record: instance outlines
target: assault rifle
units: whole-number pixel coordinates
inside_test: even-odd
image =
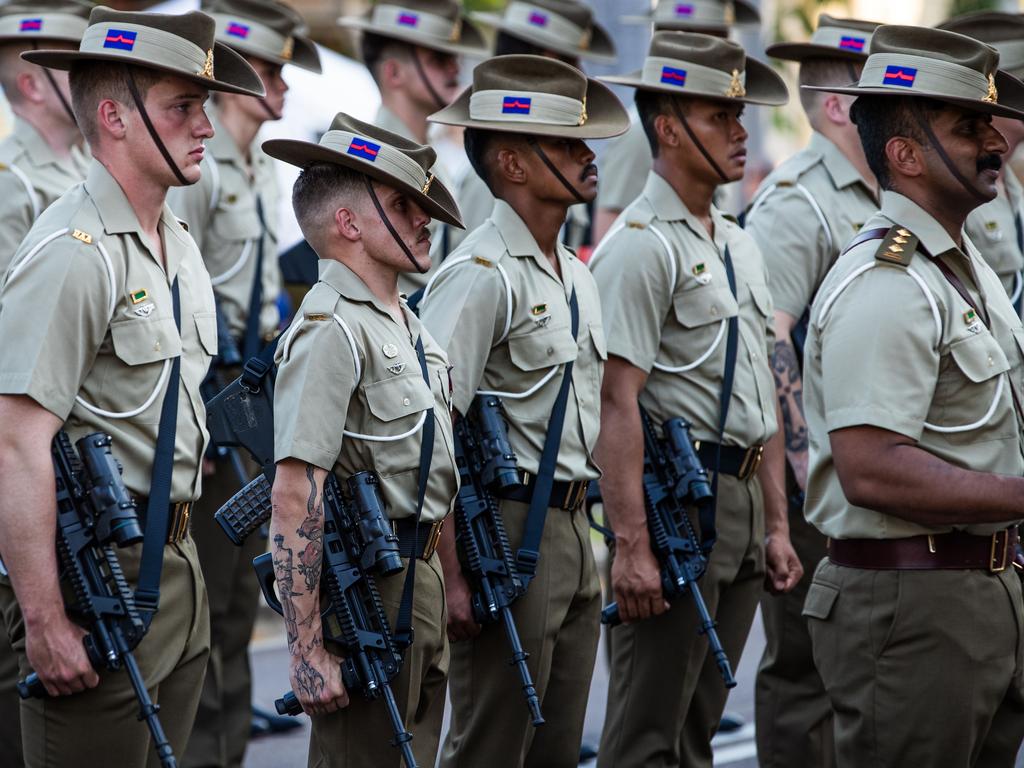
[[[174,768],[177,764],[158,717],[159,706],[152,701],[132,651],[142,640],[148,628],[136,608],[133,592],[127,583],[114,548],[121,548],[141,542],[144,537],[135,505],[121,477],[122,468],[111,452],[112,437],[99,432],[89,434],[77,441],[75,449],[62,429],[53,439],[51,449],[56,479],[57,507],[57,529],[56,540],[61,580],[71,588],[66,607],[67,615],[89,631],[82,641],[94,670],[125,668],[139,704],[139,719],[147,722],[158,758],[164,768]],[[48,697],[48,693],[36,673],[16,683],[21,699]]]
[[[219,301],[216,305],[216,321],[218,353],[211,362],[208,373],[200,385],[200,393],[204,403],[208,403],[228,384],[223,375],[223,371],[235,368],[241,364],[242,360],[238,345],[231,333]],[[218,444],[211,440],[207,453],[208,458],[216,460],[228,459],[241,485],[249,481],[248,472],[236,447]]]
[[[707,474],[694,450],[689,431],[690,425],[682,418],[668,419],[663,426],[664,439],[659,439],[647,411],[640,409],[644,436],[644,460],[643,483],[647,523],[652,549],[661,567],[662,592],[670,603],[688,592],[692,595],[700,620],[699,633],[707,636],[710,648],[727,688],[737,686],[729,660],[722,646],[697,582],[707,569],[707,556],[688,516],[687,507],[711,504],[713,496]],[[617,603],[611,603],[602,612],[602,623],[612,626],[621,623]]]
[[[456,540],[463,557],[463,568],[473,588],[471,604],[474,619],[479,625],[502,621],[512,652],[511,665],[516,666],[534,727],[544,723],[537,694],[526,661],[530,655],[523,649],[511,610],[512,603],[527,591],[519,575],[500,511],[491,491],[520,484],[516,457],[508,441],[500,400],[496,396],[479,395],[475,400],[468,416],[455,423],[455,454],[461,482],[455,508]]]

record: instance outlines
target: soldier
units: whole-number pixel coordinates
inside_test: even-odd
[[[762,182],[747,217],[747,228],[763,254],[771,280],[776,341],[771,363],[779,395],[787,458],[786,492],[789,503],[790,537],[807,576],[789,593],[761,595],[761,608],[767,641],[757,675],[755,703],[758,758],[763,768],[833,765],[832,713],[821,679],[814,665],[807,625],[801,613],[812,571],[825,552],[825,539],[803,517],[803,498],[807,474],[807,429],[803,409],[801,369],[809,306],[827,272],[849,240],[877,208],[876,183],[864,157],[855,126],[848,117],[852,97],[804,89],[799,96],[813,132],[809,145],[784,163]],[[843,85],[858,79],[876,23],[822,16],[809,43],[777,43],[766,50],[773,57],[799,63],[799,82],[803,85]]]
[[[501,625],[479,626],[473,621],[466,578],[461,573],[451,533],[441,543],[448,595],[449,635],[453,642],[451,683],[452,719],[442,758],[442,766],[568,766],[578,762],[585,711],[599,635],[600,590],[583,503],[588,482],[600,474],[592,454],[599,426],[599,391],[605,348],[597,290],[586,267],[557,239],[568,207],[582,197],[587,202],[596,196],[597,168],[585,139],[616,136],[628,127],[627,113],[609,89],[567,64],[548,58],[518,55],[493,58],[474,69],[473,83],[452,106],[430,117],[439,123],[464,126],[467,156],[496,199],[490,218],[464,241],[429,286],[424,300],[423,321],[447,350],[454,366],[455,410],[465,416],[478,390],[501,396],[522,483],[501,494],[500,509],[512,548],[539,555],[534,564],[517,558],[530,589],[512,605],[546,723],[535,730],[526,706],[510,707],[520,695],[519,682],[508,670],[507,642]]]
[[[471,17],[496,29],[493,55],[498,56],[514,54],[539,55],[557,59],[578,68],[583,58],[597,62],[614,63],[616,56],[615,44],[607,30],[595,21],[592,9],[577,0],[538,0],[528,3],[513,0],[501,14],[477,13]],[[459,185],[458,198],[468,233],[483,223],[493,208],[494,199],[483,180],[471,168],[463,177]],[[590,216],[586,204],[570,206],[563,241],[573,249],[585,244],[590,226]],[[452,248],[457,247],[465,233],[451,237]]]
[[[174,751],[180,755],[191,727],[210,648],[205,587],[187,520],[201,489],[200,463],[206,441],[205,412],[198,388],[217,346],[212,287],[196,246],[164,201],[168,187],[198,181],[204,141],[213,134],[202,107],[209,89],[261,95],[260,77],[238,56],[214,41],[214,20],[198,12],[176,15],[125,13],[94,7],[79,49],[35,50],[22,55],[33,63],[68,72],[74,113],[94,156],[85,181],[62,196],[38,218],[16,254],[3,289],[0,327],[0,421],[7,426],[0,449],[0,547],[11,578],[0,583],[0,606],[23,676],[34,668],[53,699],[22,701],[23,746],[27,765],[141,765],[154,757],[126,673],[97,675],[86,656],[81,629],[65,615],[54,552],[55,513],[50,440],[62,427],[73,440],[95,430],[108,433],[143,520],[158,519],[144,543],[117,550],[126,576],[136,588],[136,605],[153,620],[135,655]],[[158,567],[141,569],[141,559]]]
[[[1000,279],[1018,313],[1022,311],[1024,288],[1024,223],[1021,216],[1024,203],[1024,187],[1009,163],[1024,136],[1024,124],[1019,120],[993,116],[993,124],[1006,140],[1008,145],[1000,175],[997,197],[973,210],[967,218],[965,233]],[[1019,78],[1024,74],[1024,53],[1019,42],[1024,38],[1024,18],[1017,14],[997,12],[979,12],[951,19],[938,27],[969,36],[995,47],[1000,54],[1000,68]]]
[[[605,168],[597,202],[593,238],[598,243],[622,211],[640,195],[652,164],[649,145],[639,121],[634,119],[628,132],[609,147],[604,164]],[[687,31],[727,37],[735,24],[756,24],[760,22],[760,16],[756,6],[747,0],[695,0],[683,3],[675,0],[658,0],[649,14],[640,16],[625,16],[620,19],[625,23],[653,24],[654,31]]]
[[[602,421],[596,456],[606,471],[600,484],[607,514],[616,536],[611,575],[623,625],[613,629],[611,672],[606,719],[597,764],[617,768],[657,765],[712,766],[711,739],[718,727],[728,692],[700,634],[698,612],[682,601],[668,609],[647,528],[642,487],[643,440],[637,399],[656,425],[680,415],[690,423],[699,456],[717,487],[717,539],[700,586],[731,662],[738,664],[764,583],[781,592],[793,588],[802,572],[789,541],[783,482],[784,449],[777,428],[775,389],[768,361],[772,339],[772,303],[765,266],[754,240],[712,204],[717,186],[741,179],[746,161],[746,132],[739,119],[746,104],[779,105],[787,100],[785,84],[769,67],[746,56],[740,46],[718,37],[686,32],[657,32],[641,72],[604,80],[637,88],[636,105],[654,160],[642,194],[621,215],[591,261],[607,320],[609,363],[601,395]]]
[[[483,35],[475,25],[462,17],[462,4],[457,0],[405,0],[399,5],[378,2],[367,17],[344,17],[338,20],[341,26],[362,31],[360,46],[362,60],[380,88],[381,105],[373,123],[389,131],[419,144],[429,144],[427,116],[449,104],[458,93],[461,58],[465,56],[484,58],[489,55]],[[435,269],[450,251],[451,231],[436,220],[431,231],[432,246],[431,263]],[[400,291],[409,294],[414,309],[420,298],[416,293],[427,284],[428,274],[406,271],[399,276]],[[447,187],[454,188],[442,165],[434,170]]]
[[[447,356],[397,293],[398,273],[429,266],[430,243],[427,227],[432,217],[461,227],[457,206],[447,189],[433,176],[434,150],[340,113],[318,143],[274,139],[263,144],[268,155],[303,168],[291,195],[303,235],[320,256],[320,280],[307,294],[277,352],[278,368],[275,397],[275,453],[278,464],[273,490],[272,546],[278,583],[292,582],[290,602],[299,623],[288,626],[292,688],[314,722],[308,757],[310,765],[373,767],[398,764],[383,703],[350,698],[340,679],[340,660],[322,637],[318,580],[302,574],[300,563],[319,560],[323,482],[329,470],[342,480],[361,470],[374,469],[415,589],[411,592],[404,572],[376,581],[393,627],[400,605],[411,599],[413,643],[392,686],[419,765],[434,765],[444,709],[448,656],[443,574],[434,550],[457,490],[451,418],[451,389]]]
[[[857,97],[851,110],[869,165],[881,188],[881,209],[867,221],[824,280],[812,306],[804,374],[810,453],[806,515],[829,541],[828,554],[817,566],[805,603],[815,661],[833,706],[838,766],[887,765],[1012,766],[1024,735],[1024,626],[1020,580],[1013,567],[1024,495],[1024,446],[1021,429],[1024,370],[1024,329],[998,278],[961,230],[970,211],[996,196],[998,173],[1007,144],[989,121],[992,116],[1024,118],[1024,83],[997,69],[999,52],[978,41],[947,31],[884,25],[875,31],[858,84],[817,88]]]
[[[259,98],[230,94],[216,95],[213,109],[207,111],[216,132],[208,144],[199,184],[173,189],[167,199],[173,210],[186,221],[210,272],[220,315],[218,320],[236,354],[225,348],[214,363],[204,394],[209,397],[238,375],[237,362],[253,357],[276,334],[280,321],[277,300],[282,288],[277,261],[277,179],[273,163],[259,147],[255,136],[265,121],[280,119],[288,86],[281,75],[288,63],[319,73],[319,56],[312,41],[298,31],[300,20],[287,6],[268,0],[216,0],[202,7],[217,23],[216,39],[242,56],[260,74],[267,96]],[[194,535],[208,588],[211,628],[211,658],[195,725],[183,763],[187,766],[241,766],[253,720],[250,714],[251,688],[248,649],[258,606],[258,585],[253,576],[251,562],[267,546],[261,536],[250,536],[240,548],[230,542],[213,518],[216,511],[258,471],[254,462],[213,454],[212,473],[205,476],[203,494],[194,511]],[[255,724],[295,721],[265,714]]]
[[[45,2],[11,3],[0,7],[0,86],[14,115],[14,130],[0,145],[0,277],[7,270],[18,246],[39,214],[69,188],[83,179],[88,164],[81,135],[71,110],[66,75],[49,71],[20,59],[20,53],[38,47],[42,43],[51,48],[76,48],[87,25],[88,7],[65,0],[50,0]]]

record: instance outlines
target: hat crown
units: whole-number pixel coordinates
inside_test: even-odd
[[[473,91],[519,91],[545,93],[581,101],[585,99],[588,85],[587,77],[574,67],[560,61],[544,57],[527,55],[506,55],[492,58],[478,65],[473,72]]]
[[[192,43],[203,51],[210,51],[214,48],[215,22],[211,17],[199,11],[191,11],[180,14],[147,13],[118,11],[104,6],[95,6],[89,16],[89,27],[111,24],[130,24],[160,30],[179,37]]]
[[[586,29],[593,25],[593,12],[590,7],[576,0],[524,0],[527,4],[532,5],[556,15],[560,16],[578,27]]]
[[[821,13],[818,18],[817,29],[838,28],[862,31],[869,34],[873,32],[880,26],[879,22],[864,21],[859,19],[835,17],[825,13]]]
[[[284,36],[288,36],[300,30],[304,23],[299,15],[290,8],[281,3],[264,0],[210,0],[201,4],[201,11],[210,14],[217,14],[234,17],[239,21],[252,21],[263,25]]]
[[[1024,15],[995,11],[983,11],[955,17],[941,24],[936,28],[968,36],[987,44],[991,44],[1007,41],[1018,41],[1024,39]]]
[[[333,120],[327,133],[338,131],[359,135],[385,144],[400,152],[413,161],[426,173],[431,169],[436,160],[436,153],[431,147],[419,144],[372,124],[361,121],[345,113],[338,113]]]
[[[996,73],[999,62],[999,53],[995,48],[965,35],[944,30],[900,25],[881,25],[875,32],[870,43],[870,55],[887,54],[912,56],[946,62],[968,68],[986,76]]]
[[[374,4],[378,6],[387,5],[399,6],[408,10],[421,12],[444,18],[451,21],[458,19],[461,14],[461,4],[455,0],[379,0]]]
[[[75,16],[84,19],[89,17],[92,6],[68,0],[38,0],[34,2],[13,2],[0,5],[0,16],[21,16],[45,14],[63,14]]]
[[[649,49],[648,56],[694,64],[728,73],[735,71],[743,72],[745,68],[746,56],[744,49],[738,44],[727,39],[698,33],[678,31],[659,31],[654,34]]]

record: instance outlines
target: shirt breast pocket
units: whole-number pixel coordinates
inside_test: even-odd
[[[129,418],[139,423],[158,423],[160,413],[160,392],[174,358],[181,356],[182,348],[180,335],[172,317],[119,320],[111,323],[110,330],[114,359],[108,358],[109,364],[100,379],[102,384],[99,390],[88,395],[84,391],[80,403],[89,410],[103,409],[107,418]]]
[[[363,391],[371,416],[364,425],[366,432],[356,433],[354,429],[346,429],[346,440],[365,440],[369,445],[373,458],[374,468],[381,477],[389,477],[418,469],[423,426],[426,417],[425,412],[435,404],[434,397],[418,370],[365,385]]]
[[[677,321],[682,326],[683,334],[668,339],[666,360],[656,362],[655,367],[668,372],[684,372],[698,367],[708,360],[719,347],[724,336],[728,319],[738,316],[739,310],[738,302],[727,286],[709,285],[686,291],[676,295],[673,300],[673,310]]]
[[[948,358],[940,369],[931,411],[924,428],[934,432],[945,433],[971,432],[997,422],[1006,413],[1000,413],[1000,403],[1010,404],[1011,393],[1007,392],[1006,372],[1010,370],[1009,361],[994,336],[986,330],[980,333],[955,341],[950,345]],[[1012,404],[1008,410],[1012,416]]]

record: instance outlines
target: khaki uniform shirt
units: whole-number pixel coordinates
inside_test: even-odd
[[[230,134],[220,123],[214,110],[210,114],[216,135],[207,141],[200,182],[193,185],[172,188],[168,196],[170,206],[188,225],[207,265],[221,310],[233,336],[243,339],[248,319],[259,246],[262,239],[263,252],[260,333],[265,340],[274,336],[280,322],[277,299],[282,289],[282,281],[278,265],[276,217],[279,193],[273,161],[261,151],[259,138],[248,149],[248,162]],[[263,224],[257,209],[257,199],[262,204]]]
[[[639,196],[644,188],[644,182],[652,168],[653,162],[648,141],[634,109],[633,119],[627,132],[611,141],[603,155],[600,170],[598,195],[595,206],[600,209],[623,210]]]
[[[804,371],[806,413],[810,438],[810,469],[805,511],[808,520],[829,537],[886,539],[949,531],[949,527],[926,527],[895,516],[853,506],[845,498],[833,463],[829,432],[866,424],[910,437],[922,449],[954,465],[971,470],[1021,477],[1024,473],[1021,430],[1010,389],[1024,398],[1024,330],[997,277],[966,238],[961,251],[932,217],[908,198],[893,192],[883,192],[881,211],[864,223],[866,229],[899,225],[918,237],[922,246],[947,264],[966,285],[976,303],[990,314],[992,329],[988,330],[933,262],[919,252],[902,254],[911,260],[906,267],[876,259],[882,241],[867,241],[843,255],[825,280],[812,307]],[[1006,527],[1006,523],[971,525],[971,512],[965,509],[961,527],[980,535]]]
[[[874,193],[851,163],[829,139],[815,131],[808,146],[778,167],[761,183],[746,220],[746,228],[761,249],[771,277],[771,289],[774,307],[799,320],[809,307],[828,271],[846,245],[878,209]]]
[[[592,456],[600,424],[600,387],[606,353],[597,288],[586,266],[561,244],[557,246],[561,280],[541,251],[525,223],[507,203],[497,199],[491,217],[454,252],[433,283],[421,307],[423,322],[446,350],[453,364],[454,407],[464,415],[478,390],[520,395],[540,386],[526,397],[501,396],[508,421],[510,441],[521,469],[537,474],[548,425],[567,362],[575,361],[555,475],[556,480],[594,479],[600,474]],[[572,339],[569,299],[575,287],[579,316],[577,340]]]
[[[963,230],[977,248],[988,265],[996,272],[1013,304],[1018,306],[1024,275],[1024,257],[1019,242],[1019,227],[1023,226],[1020,218],[1024,213],[1024,189],[1011,168],[1007,165],[1003,174],[1004,188],[995,199],[977,208],[968,217]]]
[[[171,496],[172,503],[197,499],[201,489],[200,465],[207,438],[200,385],[217,350],[214,298],[210,280],[194,241],[165,204],[160,222],[166,271],[160,262],[118,183],[99,162],[92,162],[85,183],[76,186],[47,209],[35,223],[19,249],[0,295],[0,339],[0,394],[27,395],[63,421],[72,441],[97,430],[113,436],[113,452],[122,464],[125,483],[135,495],[147,496],[162,404],[167,385],[163,373],[175,357],[181,356],[178,408]],[[171,286],[176,276],[179,285],[181,324],[180,334],[173,319]],[[108,415],[137,412],[122,418]]]
[[[434,407],[435,433],[432,459],[421,520],[431,522],[447,516],[459,487],[451,420],[451,388],[447,356],[408,308],[402,305],[408,329],[396,320],[355,273],[338,261],[319,260],[319,281],[309,290],[277,350],[278,369],[275,393],[275,460],[294,458],[334,472],[341,483],[357,472],[374,469],[381,478],[381,494],[391,519],[411,517],[416,513],[422,429],[416,429],[428,408]],[[431,387],[424,383],[414,344],[422,336]],[[359,436],[406,436],[396,441],[370,441]]]
[[[773,308],[764,261],[752,237],[712,205],[713,239],[663,178],[652,171],[640,197],[622,213],[590,263],[600,291],[608,339],[608,351],[649,374],[639,400],[657,424],[681,415],[691,422],[694,439],[717,441],[728,319],[738,316],[739,331],[734,385],[723,443],[746,448],[766,441],[776,430],[774,383],[768,360],[774,343]],[[736,274],[737,298],[730,292],[724,258],[728,246]]]
[[[77,148],[72,148],[70,158],[59,159],[31,123],[15,117],[13,133],[0,143],[0,276],[6,271],[21,241],[39,216],[53,201],[84,179],[89,161],[85,153]]]

